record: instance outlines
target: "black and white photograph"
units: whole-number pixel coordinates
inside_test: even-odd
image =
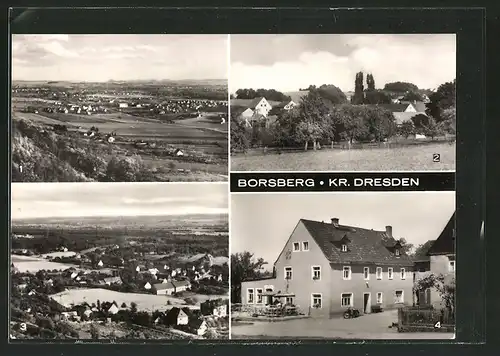
[[[187,181],[212,182],[227,181],[228,173],[228,35],[12,35],[11,108],[11,120],[12,182],[168,182]]]
[[[256,35],[231,35],[230,40],[230,167],[233,171],[455,171],[456,108],[455,91],[456,65],[456,34],[296,34],[260,34]]]
[[[12,188],[11,215],[10,292],[10,341],[37,340],[92,340],[97,341],[162,340],[229,339],[229,271],[228,196],[227,183],[13,183]]]
[[[425,339],[454,339],[455,328],[455,192],[383,192],[343,193],[231,194],[230,241],[231,261],[231,339],[237,339]]]

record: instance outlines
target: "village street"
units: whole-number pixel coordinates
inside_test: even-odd
[[[330,319],[316,319],[310,318],[276,322],[256,322],[252,324],[245,324],[233,323],[231,330],[232,339],[277,338],[323,338],[346,339],[451,339],[455,336],[451,333],[398,333],[396,328],[389,328],[392,323],[397,321],[397,311],[393,310],[382,313],[363,315],[361,317],[353,319],[334,318]]]

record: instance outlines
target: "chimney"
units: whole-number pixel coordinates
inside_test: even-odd
[[[392,226],[386,226],[386,234],[390,237],[392,238],[393,237],[392,234]]]
[[[335,226],[337,227],[339,224],[339,219],[337,218],[331,218],[331,223]]]

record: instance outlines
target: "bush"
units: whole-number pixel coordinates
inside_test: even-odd
[[[145,165],[139,155],[138,156],[130,157],[121,158],[113,157],[109,162],[107,166],[106,173],[106,180],[112,182],[132,182],[149,181],[153,180],[152,174],[151,170],[147,167]]]

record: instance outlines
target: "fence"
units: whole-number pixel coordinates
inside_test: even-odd
[[[257,305],[241,304],[231,303],[231,316],[236,318],[241,317],[256,317],[263,316],[272,318],[275,317],[281,317],[301,315],[301,311],[296,307],[290,307],[286,306],[282,307],[277,307],[262,305]]]
[[[441,331],[446,332],[451,330],[449,329],[454,329],[455,321],[455,316],[453,312],[447,309],[437,309],[413,307],[405,307],[398,310],[398,329],[401,331],[425,331],[431,329],[435,331]]]

